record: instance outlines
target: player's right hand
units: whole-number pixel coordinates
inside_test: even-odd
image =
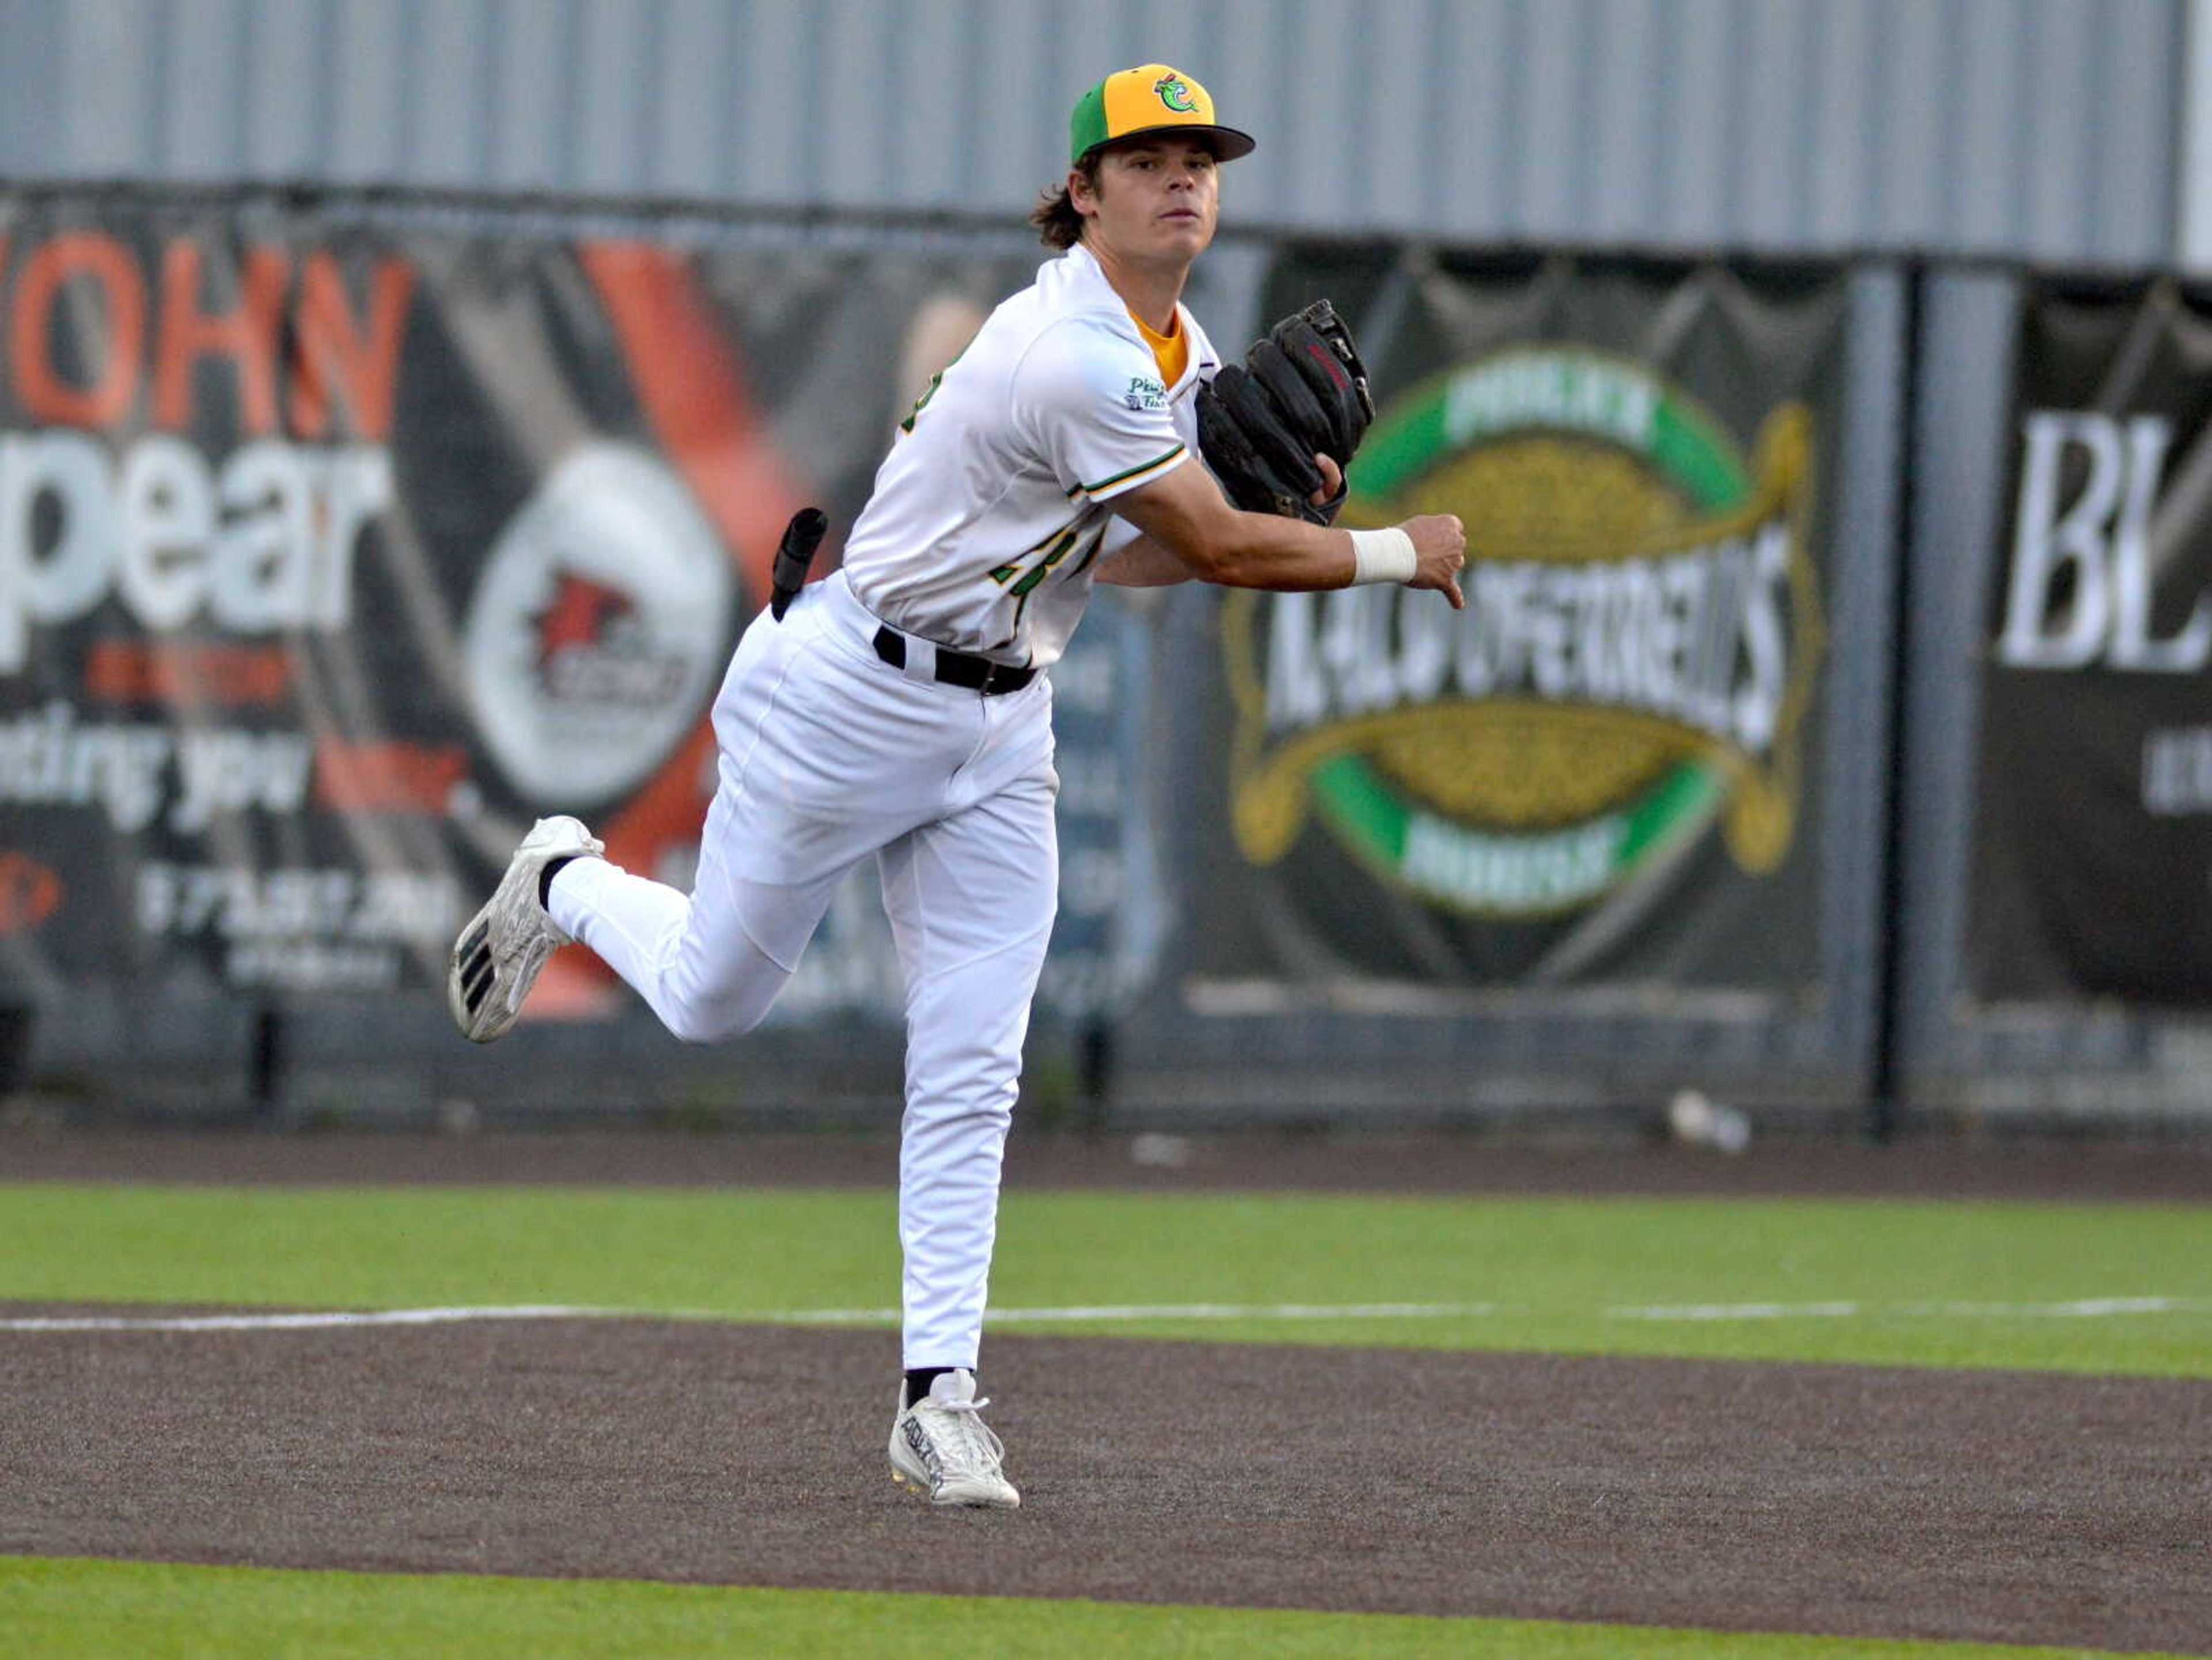
[[[1419,515],[1407,520],[1400,526],[1413,542],[1417,561],[1416,573],[1407,586],[1443,593],[1455,610],[1464,610],[1465,602],[1457,577],[1465,562],[1465,538],[1462,520],[1454,514]]]

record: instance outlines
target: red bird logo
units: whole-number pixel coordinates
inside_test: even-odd
[[[599,643],[613,623],[632,613],[635,606],[628,593],[565,570],[557,575],[552,599],[535,617],[539,636],[538,666],[542,669],[567,648]]]

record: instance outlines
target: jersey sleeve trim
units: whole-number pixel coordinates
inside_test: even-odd
[[[1067,493],[1072,497],[1079,492],[1095,501],[1103,500],[1128,489],[1168,470],[1185,458],[1187,447],[1179,442],[1164,455],[1092,483],[1081,483]]]

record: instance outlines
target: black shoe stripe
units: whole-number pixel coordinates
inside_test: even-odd
[[[486,951],[467,967],[463,976],[463,988],[465,999],[472,1009],[477,1006],[494,979],[490,954]]]

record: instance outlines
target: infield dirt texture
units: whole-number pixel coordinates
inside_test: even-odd
[[[553,1318],[268,1333],[97,1331],[0,1335],[9,1430],[0,1439],[0,1553],[295,1566],[569,1576],[1476,1615],[2212,1652],[2212,1384],[2200,1379],[991,1335],[985,1377],[1025,1502],[1018,1513],[927,1512],[895,1492],[883,1468],[894,1353],[885,1333],[641,1320]],[[1660,1152],[1543,1155],[1445,1140],[1346,1146],[1256,1139],[1207,1146],[1194,1170],[1132,1166],[1122,1143],[1039,1142],[1015,1161],[1017,1183],[1382,1187],[1438,1192],[1923,1192],[2203,1201],[2207,1161],[2164,1150],[1785,1148],[1728,1163]],[[0,1143],[9,1179],[316,1182],[879,1182],[882,1146],[860,1142],[617,1137],[13,1136]],[[46,1302],[6,1307],[15,1316],[68,1313]]]

